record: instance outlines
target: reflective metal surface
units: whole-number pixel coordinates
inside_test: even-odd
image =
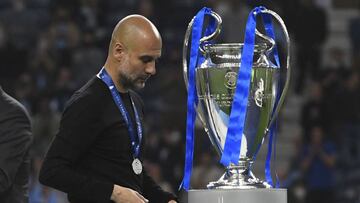
[[[204,121],[210,139],[218,152],[222,154],[224,147],[229,120],[239,67],[240,52],[242,44],[216,44],[207,46],[204,48],[207,57],[205,62],[196,70],[196,78],[199,101],[200,114]],[[256,152],[262,144],[265,134],[275,102],[277,87],[279,79],[279,70],[267,60],[264,54],[266,45],[256,47],[250,87],[250,93],[248,99],[247,115],[245,121],[241,150],[238,165],[231,166],[225,175],[221,178],[220,182],[210,183],[209,188],[216,187],[227,188],[231,186],[254,187],[264,187],[260,181],[247,173]],[[225,180],[228,176],[231,180]]]
[[[255,45],[251,80],[247,111],[244,128],[239,159],[239,163],[230,165],[226,170],[225,174],[217,181],[208,184],[208,188],[234,189],[235,188],[247,189],[254,188],[269,188],[269,185],[255,177],[250,170],[256,153],[260,148],[268,131],[269,127],[274,121],[279,111],[284,99],[288,86],[290,73],[289,64],[289,39],[286,28],[281,19],[277,14],[269,10],[265,11],[274,16],[280,23],[285,34],[287,44],[286,77],[284,88],[278,92],[278,87],[280,80],[280,68],[275,67],[267,57],[274,47],[275,42],[270,38],[256,31],[256,35],[264,41]],[[199,48],[206,59],[200,66],[196,68],[196,85],[199,102],[197,109],[198,115],[213,145],[221,157],[224,148],[233,98],[237,81],[243,44],[239,43],[233,43],[229,44],[217,44],[207,45]],[[187,85],[187,52],[191,29],[193,20],[189,24],[185,37],[183,52],[183,66],[185,81]],[[218,15],[212,14],[218,22],[217,29],[211,36],[205,37],[201,40],[212,40],[220,32],[221,24],[221,19]],[[277,95],[281,95],[277,107],[275,104]]]

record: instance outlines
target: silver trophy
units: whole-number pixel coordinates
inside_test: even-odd
[[[210,189],[236,189],[269,188],[271,186],[255,177],[251,171],[255,155],[263,143],[265,137],[278,114],[284,100],[288,88],[290,73],[289,60],[290,62],[290,42],[287,30],[283,21],[276,13],[270,10],[264,11],[273,16],[279,23],[285,36],[287,52],[286,61],[286,78],[281,91],[277,88],[280,81],[280,68],[276,68],[274,64],[269,60],[269,55],[272,51],[275,45],[274,40],[256,30],[257,43],[255,45],[251,80],[247,111],[242,138],[241,148],[239,160],[237,164],[232,164],[226,168],[226,173],[217,181],[211,182],[206,186]],[[211,16],[215,18],[217,22],[216,30],[211,34],[202,38],[199,49],[206,60],[196,69],[196,85],[199,102],[196,111],[213,145],[221,157],[223,152],[233,98],[237,81],[237,76],[240,65],[241,53],[244,44],[240,43],[214,44],[203,43],[215,39],[221,31],[221,18],[216,12],[211,12]],[[187,85],[188,77],[188,69],[187,58],[189,45],[189,41],[194,19],[188,25],[183,46],[183,70],[185,82]],[[281,94],[280,98],[276,106],[275,105],[277,94]]]

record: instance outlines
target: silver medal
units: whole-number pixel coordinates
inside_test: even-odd
[[[138,175],[142,173],[142,165],[141,161],[137,158],[135,158],[132,163],[132,166],[134,173]]]

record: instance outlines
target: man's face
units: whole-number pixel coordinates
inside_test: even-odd
[[[155,63],[157,59],[161,56],[161,47],[162,45],[160,40],[142,40],[132,47],[127,49],[124,54],[124,56],[119,68],[118,71],[120,83],[122,84],[125,89],[140,89],[144,87],[147,79],[152,75],[156,73]]]

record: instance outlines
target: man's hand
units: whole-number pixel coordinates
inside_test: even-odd
[[[120,185],[114,185],[113,192],[110,199],[116,203],[145,203],[150,202],[140,194],[137,192],[129,188],[118,186]]]
[[[174,200],[171,200],[167,203],[178,203]]]

